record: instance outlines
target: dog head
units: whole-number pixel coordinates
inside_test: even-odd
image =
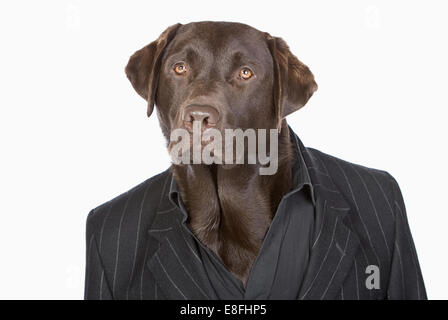
[[[212,127],[219,130],[242,128],[264,129],[281,128],[284,117],[304,106],[317,88],[313,75],[309,69],[291,53],[288,46],[283,39],[271,36],[244,24],[224,22],[198,22],[184,25],[178,24],[168,27],[159,38],[132,55],[125,69],[127,75],[137,93],[147,100],[147,115],[152,115],[155,104],[163,133],[168,141],[172,130],[179,128],[191,130],[193,121],[201,121],[203,130]]]

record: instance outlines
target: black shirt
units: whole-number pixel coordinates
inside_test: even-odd
[[[297,299],[298,294],[307,268],[310,254],[313,234],[315,209],[314,191],[308,171],[294,135],[293,137],[294,158],[292,168],[293,186],[290,192],[283,196],[268,230],[259,253],[254,262],[250,271],[247,284],[245,289],[240,280],[227,270],[216,254],[201,243],[188,226],[188,214],[180,197],[175,180],[172,179],[170,189],[170,197],[181,210],[184,216],[183,225],[196,241],[198,253],[201,259],[212,287],[219,299],[234,299],[239,300],[248,299]]]

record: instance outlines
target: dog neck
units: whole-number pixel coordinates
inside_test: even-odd
[[[283,120],[282,130],[278,138],[278,171],[273,175],[259,175],[259,165],[236,165],[230,168],[219,165],[173,165],[171,169],[180,191],[181,197],[189,216],[189,223],[192,231],[203,244],[216,253],[228,270],[240,279],[245,287],[252,264],[259,252],[265,236],[281,199],[291,189],[291,169],[292,149],[288,127]]]

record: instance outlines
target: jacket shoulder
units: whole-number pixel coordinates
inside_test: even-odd
[[[389,172],[381,169],[369,167],[342,159],[336,157],[315,149],[313,148],[307,148],[308,151],[312,156],[323,167],[324,173],[333,178],[338,178],[334,181],[337,185],[338,180],[342,177],[349,182],[357,177],[363,179],[369,177],[381,182],[385,185],[389,185],[391,181],[395,182],[395,180]]]
[[[385,223],[393,222],[395,213],[394,204],[397,199],[401,199],[401,192],[395,179],[390,173],[384,170],[369,167],[344,160],[314,149],[309,149],[309,152],[320,168],[322,174],[328,176],[333,182],[338,192],[341,193],[350,206],[357,208],[361,215],[368,213],[370,218],[366,221],[371,221],[371,214],[387,220]]]
[[[128,221],[133,220],[150,220],[156,211],[159,204],[160,197],[165,185],[169,182],[170,171],[169,169],[161,173],[148,179],[127,191],[91,210],[87,217],[87,235],[100,233],[102,235],[108,231],[115,231],[122,225],[124,220]]]

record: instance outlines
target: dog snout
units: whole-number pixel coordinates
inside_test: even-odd
[[[217,109],[212,106],[208,105],[188,105],[184,110],[182,115],[182,119],[184,123],[184,125],[188,131],[192,132],[193,128],[193,122],[198,120],[201,124],[201,130],[203,131],[209,128],[215,127],[219,120],[219,113]]]

